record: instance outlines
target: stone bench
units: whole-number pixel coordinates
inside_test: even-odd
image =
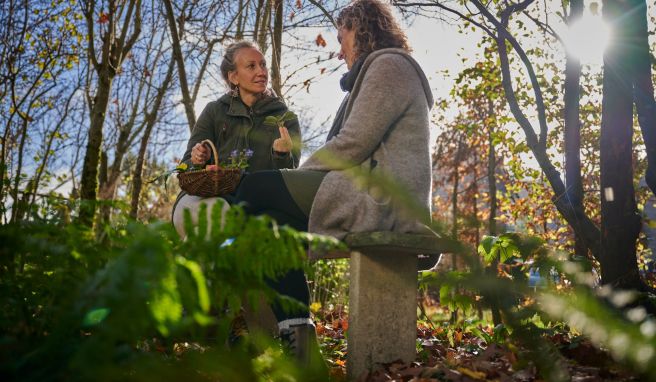
[[[401,360],[405,362],[413,362],[416,355],[417,286],[418,255],[432,256],[436,259],[441,253],[458,252],[458,244],[452,240],[440,238],[434,235],[404,234],[389,232],[350,233],[343,241],[350,250],[321,253],[310,252],[310,260],[325,259],[350,258],[349,313],[347,367],[347,378],[353,381],[363,373],[370,371],[378,364]]]

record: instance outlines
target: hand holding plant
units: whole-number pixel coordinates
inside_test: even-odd
[[[275,152],[286,153],[290,153],[293,147],[293,142],[291,137],[287,129],[284,124],[287,121],[293,120],[297,118],[295,114],[290,111],[288,111],[283,114],[279,116],[270,116],[266,117],[264,123],[271,125],[277,125],[279,129],[280,137],[274,141],[272,147]]]

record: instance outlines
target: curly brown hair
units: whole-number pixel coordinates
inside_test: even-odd
[[[411,50],[406,36],[393,16],[390,6],[378,0],[356,0],[341,11],[336,20],[337,28],[346,28],[355,32],[355,44],[354,48],[356,57],[384,48],[401,48],[408,52],[412,51]]]

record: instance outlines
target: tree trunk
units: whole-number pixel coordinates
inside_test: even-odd
[[[581,173],[580,146],[580,108],[579,104],[580,96],[580,87],[581,65],[580,60],[572,52],[568,52],[566,59],[564,94],[564,133],[565,155],[565,174],[566,196],[571,204],[583,210],[583,191]],[[570,5],[570,13],[567,24],[572,25],[581,18],[583,11],[583,0],[571,0]],[[575,232],[575,255],[587,258],[587,248],[583,239]],[[573,232],[580,231],[580,222],[576,221],[572,223],[577,226]]]
[[[180,35],[177,27],[171,0],[164,0],[163,2],[165,6],[167,20],[170,30],[172,43],[173,55],[178,67],[178,73],[183,100],[182,101],[189,126],[190,132],[195,125],[196,121],[193,106],[193,102],[189,90],[184,61],[181,48]]]
[[[19,196],[19,188],[22,169],[25,141],[26,143],[27,134],[28,120],[24,117],[23,117],[21,133],[20,136],[21,136],[18,149],[18,160],[12,193],[12,197],[14,200],[12,211],[11,222],[15,222],[22,219],[24,211],[24,206]]]
[[[100,205],[99,212],[96,217],[97,219],[98,227],[102,227],[104,223],[109,221],[110,209],[107,198],[103,195],[103,191],[106,192],[106,190],[103,190],[103,186],[107,184],[108,180],[108,157],[106,151],[102,150],[100,156],[100,161],[98,178],[99,186]],[[96,232],[97,237],[100,238],[104,231],[103,229],[98,229]]]
[[[282,92],[281,67],[282,39],[284,10],[283,1],[281,0],[274,0],[275,14],[274,26],[272,40],[273,40],[272,63],[272,70],[271,75],[272,83],[272,87],[275,93],[280,97],[282,96]]]
[[[91,123],[89,128],[88,137],[84,159],[83,168],[80,184],[80,196],[81,202],[79,219],[82,224],[91,226],[93,223],[96,206],[98,183],[98,167],[100,159],[100,154],[103,137],[103,127],[108,104],[113,79],[114,75],[109,68],[106,68],[99,73],[98,89],[91,110]]]
[[[633,180],[632,144],[633,106],[632,72],[630,62],[632,17],[627,16],[632,12],[619,2],[605,0],[603,4],[603,13],[606,20],[614,26],[614,32],[608,50],[604,57],[602,115],[600,149],[601,189],[601,234],[602,247],[600,260],[602,277],[602,283],[622,288],[643,289],[644,285],[641,280],[638,272],[636,254],[636,243],[641,227],[641,219],[637,210]]]
[[[264,4],[263,12],[261,20],[259,24],[257,40],[259,47],[263,54],[265,54],[268,47],[267,40],[268,31],[270,26],[270,19],[272,10],[271,1],[266,0]]]
[[[647,9],[645,0],[633,0],[634,5],[633,8],[635,33],[633,45],[635,50],[633,58],[635,74],[634,72],[634,94],[639,123],[645,145],[648,163],[647,171],[645,176],[646,182],[654,194],[656,194],[656,103],[654,99],[654,92],[652,80],[651,65],[651,56],[648,38]]]

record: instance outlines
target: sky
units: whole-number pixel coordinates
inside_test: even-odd
[[[457,33],[457,27],[448,25],[442,22],[425,18],[418,18],[410,25],[406,25],[406,31],[413,51],[412,55],[418,62],[429,80],[434,98],[446,97],[453,84],[452,80],[443,76],[442,71],[447,70],[455,75],[463,66],[457,53],[471,57],[475,54],[477,37]],[[304,106],[310,107],[318,113],[317,120],[323,120],[325,116],[334,114],[338,107],[344,95],[339,86],[339,80],[342,74],[346,72],[345,64],[339,71],[323,78],[311,86],[310,94],[298,94],[294,102]],[[339,52],[339,45],[336,38],[336,31],[328,31],[323,35],[327,42],[327,48]],[[436,138],[437,126],[432,126],[432,138]]]
[[[400,17],[398,11],[394,9],[398,19],[404,27],[413,51],[412,55],[422,67],[429,81],[435,99],[447,98],[455,82],[455,76],[465,67],[462,58],[472,60],[481,49],[476,46],[483,32],[470,30],[466,33],[459,33],[458,20],[449,22],[430,18],[417,16],[410,20]],[[339,86],[339,79],[347,70],[343,64],[337,71],[319,77],[312,82],[308,91],[295,89],[285,94],[287,103],[293,111],[303,111],[311,116],[314,125],[326,120],[328,128],[344,95]],[[600,17],[593,17],[586,5],[584,19],[586,21],[574,29],[574,33],[568,34],[563,24],[551,17],[550,22],[565,39],[575,44],[575,50],[584,53],[583,61],[588,64],[593,63],[600,64],[602,55],[603,43],[599,29],[602,25]],[[301,30],[303,34],[294,37],[313,42],[320,32],[327,43],[324,48],[316,48],[323,58],[330,52],[335,52],[335,56],[329,63],[310,66],[307,70],[298,72],[289,82],[294,83],[301,83],[306,79],[315,75],[320,68],[325,66],[332,67],[339,65],[337,54],[339,47],[334,29],[306,28]],[[284,72],[294,70],[305,60],[315,58],[318,53],[306,53],[306,57],[289,57],[294,54],[284,47],[283,51],[283,78],[288,74]],[[206,83],[207,89],[202,92],[195,106],[197,116],[207,102],[216,98],[216,88],[223,88],[223,84]],[[431,128],[431,143],[435,143],[440,127],[433,124]],[[288,35],[284,37],[283,46],[297,43]],[[458,111],[454,109],[450,110],[454,115]],[[585,5],[596,0],[588,0]]]

